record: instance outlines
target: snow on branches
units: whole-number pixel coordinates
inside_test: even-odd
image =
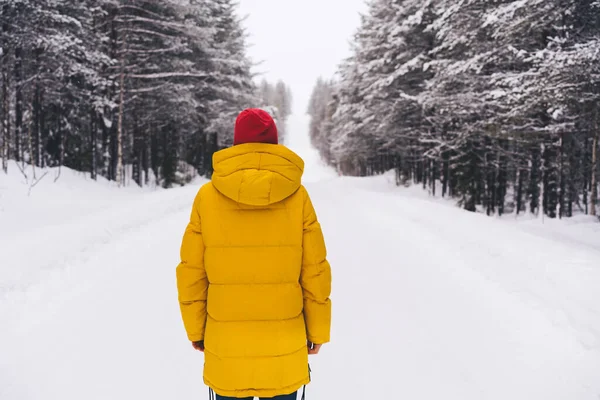
[[[598,183],[598,146],[600,94],[600,17],[598,1],[566,2],[558,0],[469,1],[455,0],[374,0],[355,37],[353,55],[340,68],[338,81],[331,83],[317,82],[314,97],[322,99],[312,111],[314,142],[327,160],[345,174],[368,175],[394,168],[398,183],[417,182],[436,194],[436,185],[442,185],[442,194],[458,198],[461,205],[470,211],[483,210],[489,214],[521,211],[542,212],[549,216],[570,216],[577,212],[596,213]]]

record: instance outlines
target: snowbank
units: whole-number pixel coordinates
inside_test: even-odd
[[[0,238],[2,258],[0,265],[0,318],[20,318],[20,311],[27,303],[36,304],[45,302],[45,297],[60,292],[62,288],[91,272],[85,270],[91,254],[124,234],[151,222],[153,218],[174,209],[178,211],[189,207],[189,198],[177,199],[178,189],[168,190],[153,188],[140,188],[134,185],[121,188],[101,177],[96,181],[90,179],[89,175],[66,168],[36,169],[37,181],[30,166],[22,171],[11,161],[8,174],[0,173]]]

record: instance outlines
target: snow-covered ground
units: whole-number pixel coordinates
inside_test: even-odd
[[[324,228],[334,275],[333,341],[312,359],[313,381],[307,392],[308,399],[449,399],[598,400],[600,396],[600,234],[598,225],[587,218],[567,221],[497,219],[464,212],[445,201],[428,199],[421,191],[393,187],[388,176],[365,179],[340,177],[323,165],[304,137],[307,119],[293,117],[289,145],[307,160],[307,185]],[[193,351],[185,337],[177,304],[175,276],[180,241],[199,182],[186,188],[151,191],[118,189],[105,182],[96,183],[66,169],[56,184],[48,176],[30,191],[14,168],[8,176],[0,174],[0,400],[206,399],[207,391],[202,384],[202,354]]]

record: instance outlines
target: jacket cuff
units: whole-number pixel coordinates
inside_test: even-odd
[[[204,335],[198,334],[188,334],[188,337],[189,341],[193,342],[197,342],[205,340],[204,339]]]
[[[308,341],[314,344],[318,345],[322,345],[330,342],[330,338],[328,337],[314,337],[308,336]]]

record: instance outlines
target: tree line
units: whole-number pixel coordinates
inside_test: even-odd
[[[65,166],[124,184],[131,180],[140,185],[156,183],[166,187],[182,183],[193,174],[211,175],[213,152],[232,144],[234,118],[243,108],[275,106],[265,103],[254,82],[243,29],[233,0],[88,0],[74,1],[0,0],[0,156],[3,170],[7,172],[9,159],[39,167]],[[286,117],[275,107],[270,108],[282,121]]]
[[[274,84],[271,83],[263,79],[258,87],[258,91],[262,104],[267,105],[266,109],[274,116],[278,126],[279,142],[284,143],[286,139],[287,131],[286,121],[292,113],[293,95],[290,88],[281,80]]]
[[[373,0],[354,38],[352,55],[340,66],[338,76],[330,81],[321,79],[315,87],[308,111],[312,118],[310,137],[326,161],[343,174],[365,176],[395,170],[397,185],[419,183],[433,194],[456,198],[465,209],[500,215],[507,213],[541,212],[550,217],[561,217],[581,213],[596,215],[598,204],[598,154],[600,90],[600,0],[578,0],[513,1],[507,0]]]

